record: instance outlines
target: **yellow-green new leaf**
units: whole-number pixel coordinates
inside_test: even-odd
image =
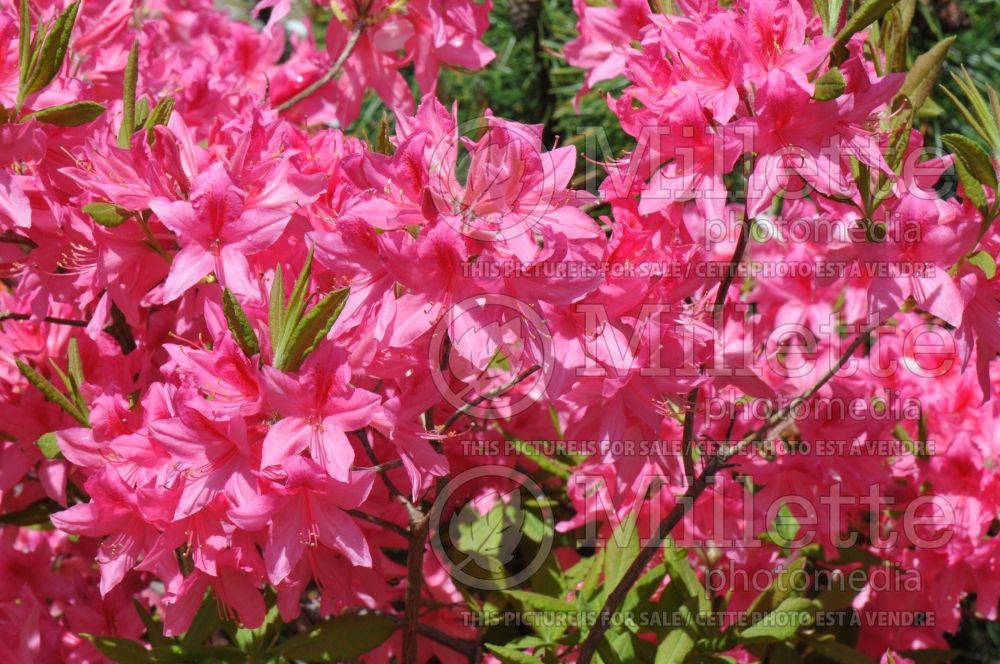
[[[257,355],[260,351],[259,342],[251,324],[242,307],[231,291],[226,287],[223,291],[223,310],[229,329],[238,345],[248,358]]]
[[[817,602],[808,599],[792,597],[784,600],[771,612],[766,615],[757,623],[741,631],[740,636],[742,640],[751,641],[776,641],[781,642],[791,639],[801,627],[807,626],[812,624],[815,612],[819,606]]]
[[[313,351],[326,336],[339,316],[349,294],[349,290],[345,288],[328,294],[302,318],[299,324],[293,332],[288,346],[287,365],[292,370],[297,369],[305,358]]]
[[[55,432],[50,432],[43,435],[34,443],[48,460],[54,458],[60,454],[60,450]]]
[[[827,101],[835,99],[843,93],[846,87],[846,83],[841,71],[837,68],[832,68],[814,82],[815,87],[813,98],[819,101]]]
[[[138,77],[138,40],[134,40],[130,50],[124,74],[123,105],[123,118],[117,139],[118,147],[127,148],[131,145],[131,138],[136,127],[136,96]]]
[[[486,648],[493,653],[502,664],[544,664],[541,660],[529,654],[515,649],[493,644],[485,644]]]
[[[929,97],[942,66],[955,37],[951,36],[939,42],[928,51],[917,57],[907,74],[903,84],[898,94],[906,96],[911,102],[914,112],[918,111],[922,105]]]
[[[281,654],[286,660],[304,660],[312,662],[323,662],[353,660],[381,645],[392,635],[396,628],[396,623],[390,618],[373,614],[349,614],[327,620],[304,632],[297,634],[278,646],[276,652]]]
[[[107,227],[117,227],[133,216],[133,212],[111,203],[103,202],[97,202],[83,206],[82,210],[98,224]]]
[[[836,35],[834,44],[831,50],[837,63],[842,62],[846,55],[845,47],[853,35],[867,27],[880,18],[896,4],[899,0],[868,0],[855,11],[848,19],[843,29]]]
[[[997,269],[996,262],[992,255],[985,251],[981,250],[967,257],[968,262],[981,270],[988,280],[994,279]]]
[[[49,401],[57,405],[65,411],[84,427],[91,427],[88,417],[78,409],[76,405],[72,402],[49,381],[24,362],[18,359],[16,363],[17,367],[30,383],[42,392]]]
[[[695,641],[693,637],[689,632],[682,628],[674,628],[667,635],[657,648],[654,662],[657,664],[678,664],[682,663],[690,652],[694,649]]]
[[[156,105],[148,115],[145,120],[144,126],[147,132],[146,137],[147,142],[152,146],[155,136],[153,128],[158,125],[167,125],[171,116],[175,103],[174,97],[167,96],[159,100]]]
[[[56,19],[41,44],[41,50],[33,60],[31,69],[21,95],[22,99],[44,88],[54,79],[63,65],[76,17],[80,4],[78,0],[68,6]]]
[[[29,73],[31,49],[31,29],[30,14],[28,0],[21,0],[19,7],[19,90],[23,90]]]
[[[83,125],[93,121],[106,111],[105,107],[101,104],[91,101],[79,101],[61,105],[44,108],[25,116],[25,120],[32,119],[49,124],[68,127]]]
[[[942,138],[942,142],[956,157],[970,174],[980,183],[996,191],[998,182],[995,169],[991,160],[984,150],[976,143],[965,136],[958,134],[945,134]]]

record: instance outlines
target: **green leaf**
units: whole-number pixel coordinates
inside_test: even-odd
[[[280,263],[276,268],[269,295],[269,330],[271,343],[272,353],[276,353],[284,324],[285,298],[282,269]]]
[[[218,605],[210,593],[206,593],[202,603],[190,626],[181,639],[181,646],[185,649],[190,649],[200,645],[212,635],[219,626],[220,622]]]
[[[297,324],[305,308],[307,292],[311,276],[311,271],[313,259],[313,248],[311,247],[306,260],[295,282],[285,310],[286,315],[283,333],[287,334],[291,332]]]
[[[787,563],[774,578],[768,587],[755,598],[743,615],[747,617],[757,614],[769,612],[782,603],[791,593],[796,586],[796,576],[800,579],[805,577],[805,570],[806,558],[800,557]]]
[[[233,639],[242,652],[255,655],[263,654],[277,637],[283,623],[280,618],[276,601],[268,611],[262,624],[258,627],[253,629],[245,628],[237,628],[233,635]]]
[[[260,352],[259,342],[253,328],[242,307],[228,287],[223,289],[223,311],[229,328],[234,338],[241,349],[248,358],[252,357]]]
[[[575,605],[561,598],[535,592],[508,590],[503,593],[521,605],[523,613],[532,614],[542,613],[547,616],[563,616],[554,620],[541,620],[532,626],[536,633],[543,637],[546,643],[552,643],[559,639],[570,625],[571,616],[576,615],[577,610]]]
[[[832,36],[839,21],[843,0],[813,0],[813,4],[815,12],[822,20],[825,35]]]
[[[989,203],[983,186],[979,180],[969,171],[965,163],[959,159],[955,159],[955,166],[956,174],[962,187],[962,193],[983,215],[983,222],[986,223],[990,221],[987,215],[988,207]]]
[[[31,70],[27,78],[26,85],[19,96],[22,100],[28,96],[42,89],[52,81],[62,67],[68,47],[80,2],[77,0],[68,6],[56,19],[51,28],[44,36],[40,50],[33,60]]]
[[[89,428],[91,425],[86,415],[82,413],[72,402],[49,381],[24,362],[18,359],[16,363],[17,367],[30,383],[40,390],[47,399],[63,409],[83,426]]]
[[[837,35],[831,50],[837,63],[842,62],[846,57],[846,51],[845,47],[853,35],[863,30],[880,18],[894,6],[898,0],[868,0],[857,9],[848,19],[845,25]]]
[[[968,262],[979,268],[984,274],[989,281],[995,278],[997,267],[996,262],[993,256],[986,251],[980,250],[967,257]]]
[[[149,101],[145,98],[139,98],[136,103],[135,118],[135,125],[137,129],[140,127],[145,127],[145,124],[149,117],[150,113]]]
[[[136,95],[138,76],[138,40],[135,39],[130,50],[124,74],[123,105],[123,119],[118,134],[117,143],[120,148],[128,148],[131,144],[131,139],[136,127]]]
[[[113,637],[80,634],[93,643],[96,648],[104,655],[118,664],[146,664],[153,660],[152,654],[139,643],[131,640]]]
[[[111,203],[103,202],[95,202],[83,206],[82,210],[97,223],[103,226],[111,228],[119,226],[135,214],[133,212],[124,208]]]
[[[288,350],[286,356],[285,367],[290,370],[297,370],[303,361],[318,345],[326,336],[341,313],[349,293],[349,289],[343,288],[328,294],[315,305],[301,320],[294,330],[287,345]]]
[[[598,591],[601,574],[603,569],[605,554],[605,550],[601,549],[591,557],[586,559],[588,565],[582,582],[581,591],[581,598],[588,600],[594,598]]]
[[[276,651],[286,659],[301,659],[309,661],[331,661],[351,659],[359,657],[384,643],[392,634],[398,625],[388,617],[371,614],[346,614],[326,621],[307,631],[298,634],[279,645]]]
[[[608,593],[617,586],[632,563],[638,556],[640,547],[636,515],[632,512],[614,528],[605,548],[604,573],[604,583],[605,589]]]
[[[622,604],[622,611],[629,611],[633,609],[649,599],[662,584],[667,573],[666,566],[662,563],[658,563],[643,574],[640,578],[630,590]]]
[[[160,99],[156,105],[146,118],[144,124],[147,133],[146,138],[148,144],[152,145],[155,135],[152,128],[158,125],[167,125],[174,108],[175,102],[173,97],[168,96]]]
[[[885,55],[886,73],[905,71],[906,67],[907,45],[910,29],[915,12],[917,0],[903,0],[885,15],[878,38]]]
[[[799,531],[799,525],[797,520],[791,512],[787,504],[782,504],[775,517],[772,527],[772,541],[779,546],[786,547],[795,540],[795,538]]]
[[[307,291],[311,275],[311,269],[313,258],[313,248],[310,248],[307,258],[296,280],[286,306],[282,298],[281,303],[283,307],[278,335],[273,347],[273,365],[279,369],[284,369],[288,363],[288,351],[290,347],[291,337],[298,326],[305,308]]]
[[[942,85],[940,89],[949,99],[959,111],[966,123],[981,137],[992,144],[992,138],[987,125],[983,125],[973,112],[954,94],[947,88]]]
[[[531,655],[515,649],[494,644],[485,644],[485,646],[489,651],[493,653],[502,664],[544,664],[543,661]]]
[[[67,370],[70,383],[69,389],[71,398],[81,413],[90,413],[82,393],[82,386],[84,382],[82,363],[79,352],[77,340],[71,337],[67,346]]]
[[[24,120],[32,119],[49,124],[67,127],[79,126],[91,122],[105,112],[105,106],[92,101],[78,101],[70,103],[44,108],[26,115]]]
[[[54,432],[50,432],[43,435],[34,443],[48,460],[54,458],[60,454],[60,449],[58,445],[57,437]]]
[[[961,161],[966,170],[980,183],[996,191],[997,187],[997,176],[991,160],[984,150],[974,141],[960,134],[945,134],[941,138],[943,144],[955,154],[957,160]]]
[[[545,611],[558,613],[562,612],[571,613],[576,611],[576,607],[571,603],[565,600],[559,598],[528,591],[507,590],[502,593],[518,602],[526,611]]]
[[[914,660],[916,664],[943,664],[955,661],[956,656],[960,655],[959,651],[940,648],[929,648],[931,649],[910,650],[898,652],[898,655]]]
[[[482,502],[491,500],[494,495],[485,495],[469,501],[450,518],[449,525],[449,535],[456,548],[467,556],[460,568],[473,562],[483,570],[499,571],[513,559],[515,551],[523,535],[522,527],[525,511],[521,508],[520,493],[515,489],[498,500],[484,515],[480,509]]]
[[[983,97],[971,75],[963,67],[961,76],[954,72],[951,73],[953,79],[969,102],[971,110],[959,105],[960,110],[965,118],[974,129],[990,147],[994,154],[1000,154],[1000,101],[997,97],[996,91],[991,87],[987,88],[989,101]],[[948,93],[953,100],[954,96]]]
[[[785,641],[793,637],[800,627],[811,625],[813,619],[813,615],[818,606],[817,602],[803,598],[791,597],[781,602],[776,609],[766,615],[758,622],[740,632],[741,640],[768,641]]]
[[[619,654],[619,650],[612,644],[612,639],[616,636],[611,629],[603,635],[597,649],[599,659],[602,664],[631,664],[632,660],[626,659],[628,654],[624,653]]]
[[[828,640],[811,637],[806,640],[812,648],[821,656],[838,664],[874,664],[874,661],[853,648],[849,646],[832,639]]]
[[[84,383],[84,376],[82,366],[82,361],[79,352],[78,344],[76,338],[70,338],[67,347],[67,369],[70,376],[74,383],[78,387]]]
[[[695,641],[693,637],[686,629],[676,628],[669,632],[657,648],[654,662],[657,664],[678,664],[682,663],[695,646]]]
[[[897,96],[901,95],[905,96],[910,100],[914,112],[918,111],[922,105],[929,97],[942,66],[955,37],[951,36],[939,42],[928,51],[917,57],[907,74],[903,84]]]
[[[394,152],[394,147],[390,140],[390,121],[387,113],[383,111],[379,124],[377,136],[373,148],[374,152],[386,155],[392,155]]]
[[[664,560],[673,583],[674,579],[680,583],[687,597],[695,601],[692,608],[702,615],[711,611],[711,604],[704,587],[697,576],[683,549],[669,548],[664,551]]]
[[[133,605],[145,627],[147,638],[151,645],[156,646],[167,645],[173,641],[163,635],[163,624],[152,616],[145,606],[136,599],[133,599]]]
[[[29,5],[27,0],[20,0],[19,9],[19,90],[23,90],[29,73],[31,49],[31,26]]]
[[[813,98],[820,101],[827,101],[835,99],[843,93],[846,87],[846,83],[841,71],[837,68],[832,68],[814,82],[815,87]]]

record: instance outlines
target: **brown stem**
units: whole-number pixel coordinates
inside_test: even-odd
[[[364,21],[358,19],[348,37],[347,41],[338,57],[325,74],[301,91],[276,107],[278,111],[285,111],[311,95],[331,81],[338,74],[353,50],[365,27]]]
[[[407,556],[407,580],[404,609],[402,664],[417,664],[417,637],[423,578],[423,561],[429,524],[429,517],[418,510],[413,510],[410,519],[410,543]]]
[[[349,515],[362,520],[364,520],[387,529],[405,538],[409,539],[410,533],[407,529],[402,527],[397,524],[382,518],[354,509],[346,510]]]
[[[378,459],[370,443],[365,430],[358,430],[353,432],[360,442],[368,457],[374,465],[369,469],[377,472],[380,478],[390,494],[405,501],[409,507],[413,507],[409,503],[405,496],[388,476],[386,472],[390,468],[390,464],[381,464]]]
[[[72,326],[79,327],[86,327],[89,323],[86,321],[47,316],[38,320],[46,323]],[[0,323],[7,320],[26,321],[32,320],[31,314],[24,314],[7,312],[0,315]]]
[[[873,325],[858,334],[846,350],[822,377],[808,389],[770,417],[765,423],[745,436],[737,444],[720,447],[706,464],[701,474],[697,476],[663,521],[659,525],[645,546],[626,571],[618,585],[611,592],[582,646],[577,664],[589,664],[611,622],[611,618],[658,551],[661,544],[691,508],[719,471],[724,468],[729,460],[748,446],[760,441],[778,426],[784,423],[799,405],[813,396],[842,368],[865,339],[877,325]],[[684,440],[682,448],[690,441]],[[685,438],[689,434],[685,426]]]
[[[683,430],[682,441],[684,441],[681,452],[685,471],[685,478],[688,482],[695,477],[695,470],[693,454],[693,447],[694,414],[697,404],[699,389],[694,387],[688,395],[683,423]]]
[[[465,656],[472,662],[478,662],[480,646],[478,641],[455,637],[429,625],[423,624],[418,624],[416,632]],[[386,612],[372,611],[371,613],[387,618],[401,625],[405,621],[400,616]]]
[[[745,209],[741,225],[740,234],[733,254],[728,264],[727,269],[719,286],[713,306],[713,315],[721,316],[732,283],[738,271],[749,242],[751,221]]]

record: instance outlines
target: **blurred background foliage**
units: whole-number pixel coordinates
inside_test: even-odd
[[[600,170],[587,160],[602,161],[627,151],[633,141],[623,133],[606,103],[607,95],[617,96],[625,84],[624,79],[603,82],[574,106],[574,98],[582,80],[582,71],[570,66],[561,58],[562,47],[576,36],[576,20],[571,0],[495,0],[490,27],[483,40],[498,54],[486,69],[478,72],[444,70],[436,94],[445,105],[457,102],[461,121],[481,117],[488,107],[496,115],[522,122],[543,125],[546,145],[576,145],[581,156],[575,186],[594,191],[601,178]],[[957,37],[939,82],[958,92],[949,72],[964,66],[981,86],[989,84],[1000,90],[1000,0],[919,0],[910,35],[910,60],[951,34]],[[959,113],[947,96],[938,91],[919,125],[934,143],[942,133],[956,132],[970,134]],[[375,138],[387,109],[375,93],[368,93],[359,118],[346,131],[362,138]],[[315,37],[321,43],[331,12],[313,0],[296,0],[291,19],[308,19]],[[246,19],[256,0],[218,0]],[[590,0],[597,4],[608,0]]]

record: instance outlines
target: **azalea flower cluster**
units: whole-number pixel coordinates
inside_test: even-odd
[[[404,625],[415,594],[424,631],[417,641],[419,660],[466,661],[453,642],[477,644],[481,632],[466,619],[468,597],[414,523],[450,477],[484,464],[566,472],[549,490],[565,498],[555,531],[607,535],[630,515],[667,514],[710,467],[718,444],[750,440],[712,471],[712,490],[697,493],[673,535],[711,578],[713,570],[775,570],[807,554],[824,571],[885,568],[919,574],[919,588],[868,584],[847,601],[862,615],[918,607],[936,618],[898,629],[863,622],[857,647],[868,655],[943,645],[958,625],[960,599],[974,592],[979,613],[994,619],[1000,595],[994,518],[1000,505],[1000,419],[991,372],[1000,344],[994,189],[948,195],[938,185],[954,158],[927,152],[908,115],[923,90],[873,56],[862,32],[835,40],[807,2],[681,2],[678,15],[654,14],[644,1],[577,7],[580,37],[564,51],[570,63],[586,70],[586,88],[623,74],[629,85],[608,103],[637,145],[629,155],[606,161],[607,179],[596,194],[572,188],[577,150],[543,145],[542,128],[488,115],[466,124],[432,95],[440,66],[481,69],[494,55],[482,42],[490,4],[459,0],[335,4],[324,47],[294,36],[284,59],[287,0],[260,2],[272,11],[265,27],[236,22],[204,0],[105,3],[27,2],[31,31],[72,13],[64,63],[38,88],[22,72],[24,15],[6,5],[0,14],[0,258],[5,282],[0,297],[0,509],[2,516],[0,626],[13,662],[102,661],[92,635],[138,640],[162,622],[162,639],[188,632],[206,600],[236,626],[259,628],[273,606],[286,625],[367,611]],[[343,132],[370,88],[395,112],[395,129],[369,144]],[[512,440],[594,442],[586,451],[546,462],[525,454],[478,453]],[[784,509],[817,547],[785,547],[773,535],[771,504]],[[405,657],[406,630],[400,627],[366,655],[373,662]],[[559,543],[552,557],[567,575],[591,554]],[[725,578],[730,611],[747,609],[758,594]],[[416,102],[400,70],[410,65],[423,97]],[[753,650],[729,643],[729,656],[755,662]],[[641,452],[628,441],[666,441]]]

